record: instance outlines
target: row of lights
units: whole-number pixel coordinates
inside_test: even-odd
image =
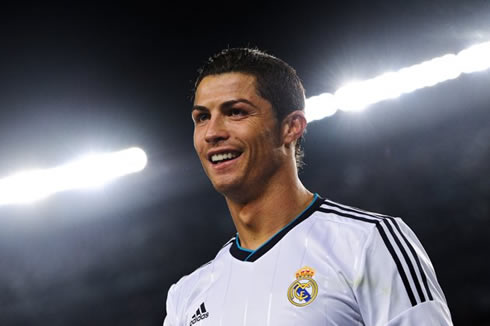
[[[360,111],[372,104],[386,100],[395,98],[422,88],[433,86],[439,83],[459,77],[462,73],[471,73],[485,70],[490,68],[490,41],[470,47],[456,54],[449,54],[405,68],[395,72],[388,72],[372,79],[350,83],[337,90],[334,94],[326,93],[311,97],[306,100],[305,114],[308,122],[325,118],[334,114],[339,110],[348,111]]]

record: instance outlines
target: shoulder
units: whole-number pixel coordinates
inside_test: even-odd
[[[426,252],[415,234],[401,218],[375,213],[326,200],[318,207],[317,219],[336,226],[336,237],[335,250],[342,252],[338,260],[345,263],[345,270],[352,268],[350,276],[352,281],[353,290],[358,301],[364,319],[370,324],[398,324],[403,319],[403,323],[414,324],[414,318],[425,318],[429,316],[441,319],[441,325],[451,325],[450,316],[444,295],[438,283],[434,269]]]
[[[334,225],[334,232],[339,238],[343,238],[348,241],[354,238],[361,244],[362,242],[363,251],[367,250],[378,243],[382,243],[391,253],[393,245],[402,242],[415,241],[418,245],[418,240],[413,232],[407,224],[399,217],[376,213],[324,199],[322,203],[317,209],[316,218],[324,223],[330,224]]]
[[[191,273],[187,275],[182,276],[176,283],[172,285],[169,291],[169,296],[173,295],[172,296],[179,301],[178,297],[187,296],[196,288],[196,284],[203,283],[207,283],[211,282],[212,274],[215,265],[225,259],[229,250],[229,247],[235,239],[235,236],[228,241],[224,244],[215,257],[215,258],[197,268]]]
[[[324,225],[329,226],[332,232],[340,237],[350,235],[355,237],[359,240],[367,240],[373,232],[378,232],[380,224],[382,225],[385,221],[396,220],[401,221],[401,219],[396,217],[368,211],[336,202],[323,198],[312,217],[315,222]]]
[[[372,240],[380,237],[380,229],[385,235],[385,221],[398,220],[401,219],[385,215],[368,211],[329,200],[321,198],[321,202],[317,204],[314,212],[311,216],[309,220],[310,227],[306,226],[308,234],[306,235],[310,241],[314,241],[317,247],[323,248],[330,261],[333,260],[338,263],[343,270],[350,270],[359,264],[366,252],[373,244]]]

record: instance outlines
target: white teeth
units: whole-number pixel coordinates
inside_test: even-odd
[[[238,155],[234,153],[225,153],[223,154],[216,154],[212,155],[211,160],[214,163],[222,161],[226,159],[231,159],[237,157]]]

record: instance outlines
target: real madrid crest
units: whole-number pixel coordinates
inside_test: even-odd
[[[318,291],[318,286],[316,282],[313,278],[315,272],[313,268],[306,266],[299,269],[296,273],[296,280],[289,286],[288,291],[288,298],[290,302],[294,305],[301,307],[308,305],[314,301],[317,295]]]

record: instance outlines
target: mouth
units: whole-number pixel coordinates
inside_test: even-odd
[[[237,159],[242,153],[237,151],[226,151],[222,152],[210,154],[207,159],[214,165],[219,165],[224,163],[230,161]]]

